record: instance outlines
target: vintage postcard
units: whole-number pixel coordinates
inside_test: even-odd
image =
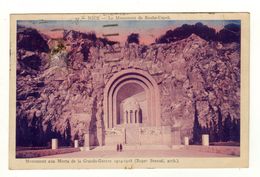
[[[203,168],[209,167],[235,168],[248,167],[249,103],[249,13],[136,13],[122,14],[11,14],[11,20],[10,111],[10,169],[64,169],[115,168]]]

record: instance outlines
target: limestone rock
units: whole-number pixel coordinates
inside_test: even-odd
[[[90,129],[95,130],[103,126],[103,95],[105,85],[112,76],[119,71],[131,68],[143,70],[151,75],[157,83],[160,90],[161,114],[162,125],[179,125],[183,131],[189,132],[192,128],[194,116],[194,101],[196,101],[199,114],[199,120],[202,125],[206,125],[211,120],[217,117],[217,107],[221,108],[223,118],[229,114],[234,118],[240,119],[240,45],[235,43],[221,44],[217,42],[212,44],[193,34],[188,38],[168,44],[155,44],[147,46],[132,43],[128,46],[120,46],[116,44],[107,45],[108,41],[96,38],[92,35],[73,31],[65,31],[63,40],[67,50],[53,56],[49,55],[49,47],[46,39],[37,30],[22,28],[18,30],[17,63],[17,124],[21,130],[28,126],[36,128],[45,127],[38,132],[44,132],[42,136],[48,138],[54,134],[64,137],[64,132],[71,132],[71,141],[75,138],[83,139],[84,134]],[[24,43],[28,40],[41,41],[31,47]],[[26,132],[21,132],[20,136],[26,136]],[[41,142],[46,143],[47,139],[42,138]],[[53,63],[48,62],[53,59]]]

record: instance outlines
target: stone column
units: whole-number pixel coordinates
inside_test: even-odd
[[[139,110],[137,110],[137,123],[140,123],[139,116]]]
[[[189,145],[189,137],[184,137],[184,145],[187,146]]]
[[[123,111],[123,121],[125,125],[126,123],[126,111]]]
[[[129,124],[129,113],[127,109],[126,114],[126,123]]]
[[[79,143],[78,140],[74,140],[74,148],[78,148],[79,147]]]
[[[129,122],[131,125],[132,121],[132,110],[129,110]]]
[[[131,118],[131,123],[134,123],[134,111],[132,109]]]
[[[137,123],[137,112],[136,114],[137,110],[134,110],[134,123]]]
[[[133,123],[136,123],[135,118],[136,120],[135,114],[135,110],[133,110]]]
[[[209,135],[207,134],[203,134],[202,137],[202,145],[205,146],[209,146]]]
[[[131,113],[129,109],[128,111],[128,124],[132,123],[131,122]]]
[[[52,145],[51,148],[54,149],[58,149],[58,139],[52,139],[51,143],[52,141]]]

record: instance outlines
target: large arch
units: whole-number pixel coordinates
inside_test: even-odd
[[[146,98],[148,99],[148,104],[150,103],[149,101],[150,95],[150,91],[146,85],[141,82],[136,80],[130,80],[132,79],[128,80],[127,80],[122,83],[116,87],[115,91],[114,92],[112,100],[114,104],[115,102],[116,104],[117,98],[117,96],[120,89],[124,86],[128,84],[134,83],[140,85],[141,87],[142,88],[143,88],[146,94]],[[117,118],[118,117],[117,112],[117,108],[118,110],[117,106],[113,106],[113,118]],[[149,105],[148,108],[149,110]],[[147,112],[149,113],[149,111]],[[149,114],[147,115],[149,116]]]
[[[159,89],[157,84],[151,75],[150,76],[147,72],[137,69],[126,69],[128,70],[123,70],[113,75],[106,84],[104,91],[104,100],[103,104],[104,114],[104,120],[105,128],[113,128],[116,124],[117,113],[116,108],[116,99],[118,91],[122,86],[128,83],[135,83],[140,85],[146,92],[147,98],[148,114],[150,122],[149,121],[149,126],[160,126],[160,118],[161,114],[160,109],[160,104]]]

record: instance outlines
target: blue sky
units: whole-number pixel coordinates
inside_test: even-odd
[[[206,25],[214,27],[218,26],[222,27],[227,24],[232,23],[240,24],[240,21],[236,20],[204,20],[200,21],[196,20],[190,20],[186,21],[180,20],[156,20],[158,21],[152,20],[148,21],[148,20],[143,21],[129,20],[127,21],[113,21],[112,23],[117,23],[119,28],[125,29],[128,28],[137,28],[141,29],[146,28],[158,28],[170,26],[180,26],[183,24],[194,24],[198,22],[201,22]],[[81,27],[92,29],[96,29],[101,28],[105,24],[111,24],[111,22],[112,21],[87,21],[63,20],[65,21],[59,20],[60,21],[52,20],[43,21],[35,20],[32,20],[28,21],[18,21],[18,24],[37,28],[45,28],[49,29],[56,28],[74,28]]]
[[[121,35],[118,37],[113,37],[112,41],[113,40],[124,41],[130,33],[139,33],[143,43],[149,43],[153,41],[168,30],[173,29],[180,26],[184,24],[194,24],[200,22],[210,27],[212,27],[218,30],[222,29],[226,24],[233,23],[240,24],[240,20],[199,20],[201,21],[195,20],[140,20],[142,21],[136,20],[112,21],[94,21],[82,20],[78,21],[74,20],[45,20],[47,21],[32,20],[26,21],[18,21],[17,24],[25,26],[35,28],[44,33],[51,34],[50,30],[57,29],[65,29],[69,30],[71,29],[84,32],[95,32],[98,36],[102,36],[102,34],[114,33],[118,33]],[[103,28],[103,25],[110,24],[118,24],[118,27]]]

